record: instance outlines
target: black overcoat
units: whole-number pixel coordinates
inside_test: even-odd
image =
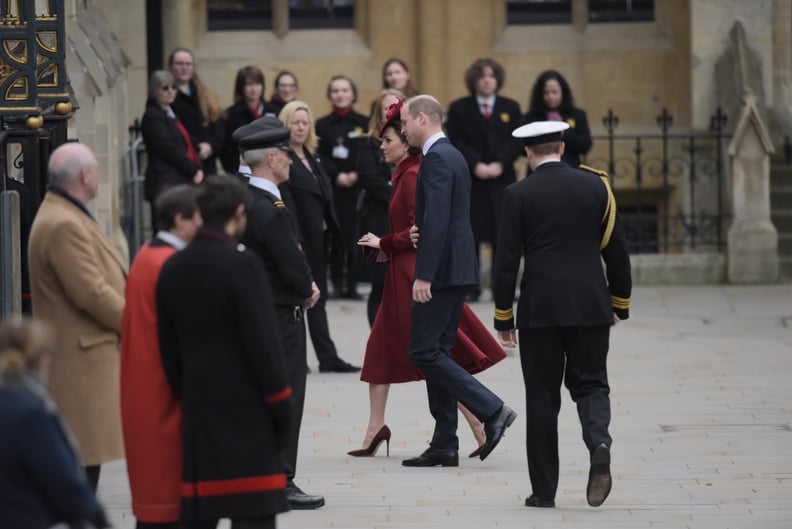
[[[472,180],[471,197],[471,223],[477,241],[494,243],[497,235],[499,215],[505,187],[515,182],[514,162],[523,151],[521,143],[510,135],[521,124],[521,115],[518,103],[512,99],[496,96],[490,119],[484,119],[475,96],[469,96],[457,100],[450,105],[447,118],[446,127],[449,140],[463,155],[467,161]],[[501,162],[503,169],[502,174],[496,178],[483,180],[475,176],[474,169],[477,163]]]
[[[146,199],[150,201],[154,199],[163,188],[183,183],[189,183],[199,168],[187,155],[187,146],[183,137],[177,127],[175,119],[169,117],[165,110],[158,105],[153,100],[149,100],[142,121],[141,127],[143,140],[145,144],[148,159],[145,174],[144,194]]]
[[[493,274],[498,278],[494,292],[496,330],[515,329],[512,307],[520,260],[525,259],[515,328],[609,325],[615,312],[622,320],[629,316],[629,299],[631,291],[631,271],[625,236],[617,214],[615,201],[606,183],[607,178],[589,171],[573,168],[562,162],[545,162],[525,179],[508,187],[505,194],[502,222]],[[603,274],[602,259],[607,267]]]
[[[197,97],[195,96],[196,90],[195,86],[191,84],[192,95],[188,95],[177,89],[177,95],[171,107],[176,115],[184,125],[191,137],[194,144],[205,142],[211,145],[213,152],[212,156],[202,161],[202,168],[206,176],[217,173],[217,160],[224,147],[225,137],[225,120],[221,119],[214,122],[205,123],[201,111]]]
[[[237,142],[233,140],[232,134],[239,128],[252,122],[257,119],[244,100],[238,100],[226,110],[225,125],[224,130],[225,134],[224,145],[220,157],[221,163],[226,173],[231,174],[236,173],[239,167],[239,158],[240,154]],[[270,114],[277,115],[274,108],[262,99],[263,108],[262,115]]]
[[[361,194],[358,200],[358,237],[369,232],[381,237],[390,233],[388,217],[388,208],[393,188],[391,180],[392,172],[391,166],[385,162],[380,146],[382,142],[372,137],[367,137],[360,141],[357,168],[361,190]],[[387,263],[374,263],[367,266],[368,277],[372,282],[384,283]]]
[[[183,466],[181,518],[186,521],[223,518],[249,518],[270,516],[289,509],[284,490],[286,480],[280,453],[292,419],[291,389],[287,382],[269,282],[257,256],[250,251],[238,248],[235,241],[220,232],[202,230],[191,244],[164,263],[157,285],[158,332],[163,364],[169,384],[183,408]]]

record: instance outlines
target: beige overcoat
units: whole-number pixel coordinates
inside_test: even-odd
[[[34,219],[29,240],[29,261],[32,301],[34,317],[50,324],[55,329],[57,345],[52,354],[48,387],[63,417],[76,436],[85,466],[96,465],[124,457],[120,418],[119,391],[119,354],[118,345],[124,301],[126,266],[116,249],[94,220],[68,199],[52,191],[48,191]]]

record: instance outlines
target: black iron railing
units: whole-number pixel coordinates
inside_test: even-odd
[[[627,135],[615,134],[620,120],[610,109],[602,122],[608,134],[592,136],[597,149],[587,160],[586,164],[608,172],[632,253],[674,253],[708,250],[721,252],[725,245],[725,227],[729,217],[725,202],[724,142],[728,137],[724,131],[726,117],[719,108],[711,118],[709,131],[698,133],[671,133],[673,118],[664,107],[656,121],[661,133]],[[604,155],[602,149],[603,143],[607,146]]]

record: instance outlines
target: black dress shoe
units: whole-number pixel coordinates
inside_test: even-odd
[[[590,506],[597,507],[601,505],[609,495],[612,485],[612,479],[610,471],[610,451],[608,446],[603,443],[597,446],[592,453],[591,458],[591,464],[588,482],[586,492],[587,501]]]
[[[325,498],[320,495],[309,495],[305,493],[291,481],[289,481],[285,490],[286,495],[291,509],[298,510],[304,510],[317,509],[325,505]]]
[[[456,467],[459,465],[458,450],[454,449],[439,449],[430,447],[420,455],[414,458],[403,460],[401,465],[409,467],[433,467],[437,466],[448,467]]]
[[[480,459],[483,460],[489,455],[500,441],[503,436],[506,429],[515,421],[517,414],[507,406],[503,405],[500,410],[487,420],[484,425],[486,440],[485,444],[479,455]]]
[[[320,364],[319,369],[320,373],[327,373],[331,372],[340,373],[350,373],[357,372],[361,371],[361,368],[348,363],[339,358],[337,358],[329,362],[324,364]]]
[[[549,500],[541,499],[533,494],[525,499],[525,506],[527,507],[550,508],[554,508],[555,506],[554,500]]]

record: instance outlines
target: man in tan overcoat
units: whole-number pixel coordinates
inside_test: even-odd
[[[34,318],[46,321],[55,331],[58,345],[52,355],[48,387],[61,413],[77,439],[89,478],[96,489],[101,463],[123,458],[119,397],[119,359],[118,344],[124,301],[126,267],[120,255],[86,208],[86,204],[96,196],[98,184],[97,161],[92,151],[84,145],[70,142],[57,148],[51,155],[48,168],[50,185],[32,225],[29,244],[29,264]]]

